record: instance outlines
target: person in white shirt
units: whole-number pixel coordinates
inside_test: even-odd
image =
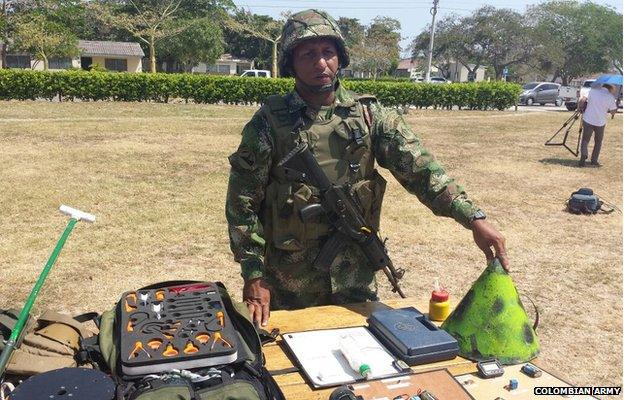
[[[591,158],[591,165],[600,166],[598,159],[600,152],[604,135],[605,126],[607,121],[607,113],[614,115],[617,110],[615,95],[616,90],[614,86],[606,84],[601,85],[603,86],[592,88],[589,92],[586,103],[586,108],[583,114],[583,130],[581,146],[581,158],[579,162],[579,167],[584,167],[588,156],[588,145],[593,133],[594,135],[594,145]]]

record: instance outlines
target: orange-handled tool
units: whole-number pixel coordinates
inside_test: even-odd
[[[198,341],[202,344],[207,344],[210,338],[210,335],[207,333],[201,333],[197,335],[195,339]]]
[[[184,350],[182,351],[186,354],[191,354],[195,353],[199,351],[199,348],[197,347],[189,340],[185,346]]]
[[[148,351],[144,348],[142,342],[138,341],[137,341],[128,359],[130,359],[138,357],[139,353],[139,351],[144,351],[148,357],[149,358],[151,358],[151,356]]]
[[[223,345],[230,348],[234,347],[227,341],[227,340],[223,338],[220,331],[216,331],[218,332],[214,332],[214,339],[212,344],[210,348],[210,350],[213,350],[217,341],[219,341],[223,342]]]
[[[147,344],[152,350],[157,350],[162,344],[164,342],[160,339],[156,338],[149,341]]]
[[[169,357],[175,356],[179,354],[178,350],[174,348],[172,344],[170,343],[169,343],[163,353],[164,356]]]
[[[135,293],[134,292],[128,294],[125,299],[125,310],[126,312],[130,312],[136,309],[137,307],[137,297]],[[130,304],[130,299],[132,299],[133,305]]]

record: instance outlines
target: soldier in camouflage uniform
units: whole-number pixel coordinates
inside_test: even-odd
[[[270,309],[292,309],[318,305],[377,300],[375,272],[360,249],[353,242],[346,245],[330,266],[315,268],[313,263],[332,231],[324,214],[303,223],[298,212],[305,206],[319,202],[318,189],[289,178],[279,163],[300,140],[307,142],[324,172],[334,184],[348,184],[369,226],[378,229],[385,181],[375,169],[375,163],[389,170],[402,186],[438,215],[452,218],[473,232],[475,241],[490,260],[494,257],[493,246],[504,267],[508,265],[503,237],[485,220],[485,215],[469,198],[425,148],[397,111],[384,108],[371,96],[363,96],[347,91],[337,79],[338,69],[349,65],[349,55],[337,24],[325,11],[307,10],[292,15],[284,26],[279,64],[282,75],[295,76],[295,90],[284,96],[271,96],[244,128],[240,147],[229,158],[231,166],[226,206],[231,247],[236,261],[240,263],[244,282],[243,296],[254,319],[263,325],[267,323]]]

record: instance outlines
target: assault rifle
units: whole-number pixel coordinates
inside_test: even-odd
[[[392,286],[392,291],[398,293],[402,298],[406,297],[397,282],[404,276],[404,269],[395,269],[393,264],[387,253],[385,243],[379,238],[378,233],[368,226],[355,200],[349,190],[348,186],[332,184],[329,180],[305,142],[301,142],[278,163],[288,179],[307,183],[318,188],[320,192],[321,203],[310,205],[300,210],[300,218],[304,221],[308,221],[317,216],[323,214],[328,218],[330,224],[334,229],[333,233],[323,246],[313,265],[319,268],[329,268],[336,257],[348,242],[352,241],[359,246],[375,270],[383,270]]]

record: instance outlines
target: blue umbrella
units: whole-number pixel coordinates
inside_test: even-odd
[[[592,85],[606,84],[623,86],[623,82],[622,75],[602,75],[595,80]]]

